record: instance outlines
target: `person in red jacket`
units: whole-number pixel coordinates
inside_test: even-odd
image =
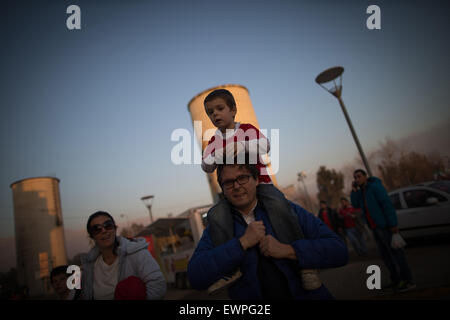
[[[341,208],[338,213],[340,218],[344,220],[344,228],[346,236],[347,236],[356,252],[360,256],[367,256],[367,248],[362,234],[358,231],[356,221],[356,213],[357,209],[353,208],[350,204],[349,200],[343,196],[340,200],[341,202]]]
[[[345,234],[343,226],[343,221],[338,214],[337,211],[328,206],[327,202],[325,200],[321,200],[320,203],[320,209],[318,215],[319,219],[320,219],[333,231],[337,234],[346,242]]]

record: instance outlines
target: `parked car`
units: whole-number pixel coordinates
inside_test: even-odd
[[[399,230],[404,238],[409,238],[445,234],[450,234],[450,180],[443,181],[433,181],[401,188],[388,193],[397,212]]]

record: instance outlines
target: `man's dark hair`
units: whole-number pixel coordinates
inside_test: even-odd
[[[66,273],[68,266],[69,265],[62,265],[54,268],[53,269],[50,274],[50,282],[52,282],[54,277],[57,275],[61,274],[65,274],[68,278],[68,274]]]
[[[221,182],[223,170],[225,167],[226,166],[230,166],[235,165],[240,167],[241,168],[246,168],[254,179],[257,180],[258,180],[259,174],[259,169],[253,164],[243,163],[245,164],[219,164],[217,167],[217,179],[220,186],[222,186],[222,180]]]
[[[222,98],[226,103],[228,107],[232,110],[236,109],[236,103],[234,98],[230,91],[229,91],[225,89],[217,89],[208,94],[206,98],[204,100],[204,105],[206,108],[206,103],[218,98]]]
[[[358,169],[354,171],[353,176],[357,173],[360,172],[363,176],[367,176],[366,170],[365,172],[363,169]]]
[[[327,204],[328,203],[324,200],[320,200],[321,205],[323,202],[323,204]]]

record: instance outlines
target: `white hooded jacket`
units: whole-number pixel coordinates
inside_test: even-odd
[[[123,237],[117,236],[119,243],[117,250],[117,254],[119,259],[118,282],[119,282],[131,276],[136,276],[144,282],[146,287],[147,300],[162,299],[166,291],[167,286],[163,275],[158,264],[147,249],[148,245],[145,239],[137,239],[129,240]],[[86,254],[81,257],[82,267],[82,282],[81,280],[82,299],[87,300],[93,300],[93,288],[94,264],[100,253],[99,248],[96,246]]]

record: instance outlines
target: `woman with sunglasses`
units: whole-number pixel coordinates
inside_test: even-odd
[[[119,283],[121,288],[128,287],[128,292],[134,292],[140,287],[136,285],[136,279],[145,285],[145,292],[140,295],[133,295],[127,298],[136,299],[143,296],[147,299],[162,299],[166,291],[166,282],[158,264],[147,249],[148,243],[143,239],[129,239],[122,237],[116,235],[117,227],[112,216],[108,212],[98,211],[90,216],[87,223],[87,230],[90,237],[94,240],[95,245],[87,254],[82,257],[82,297],[86,300],[113,300],[117,296],[116,288]]]

